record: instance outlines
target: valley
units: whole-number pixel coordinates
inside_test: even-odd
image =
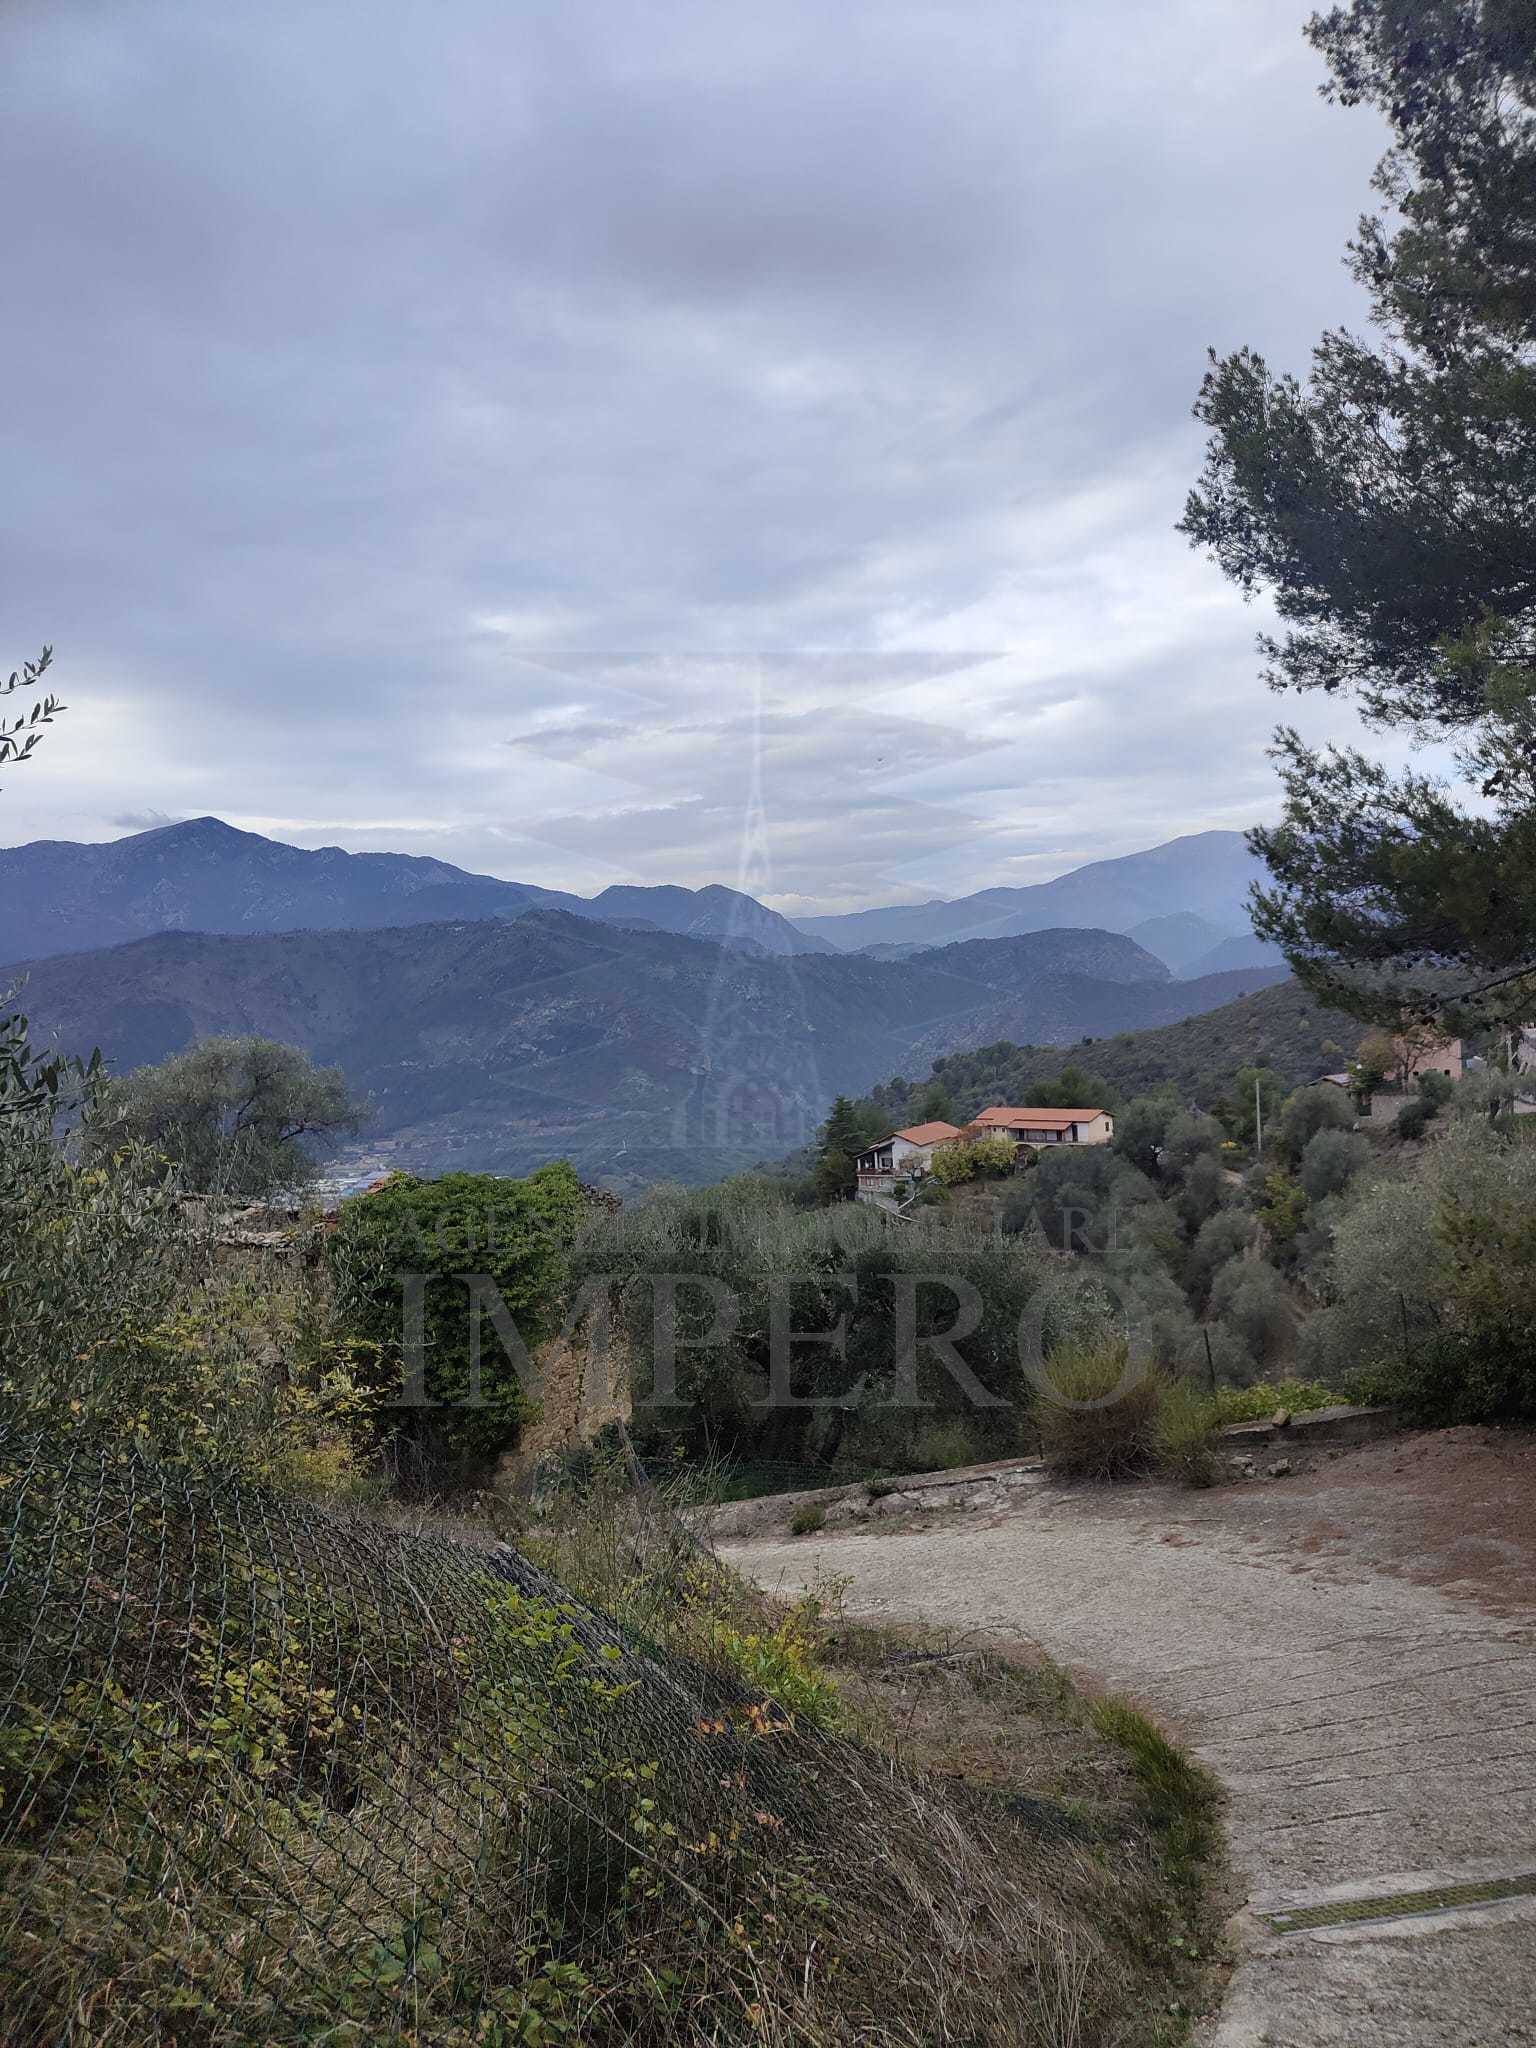
[[[837,1093],[858,1093],[892,1073],[1008,1035],[1052,1045],[1170,1022],[1277,979],[1275,968],[1181,983],[1134,942],[1105,932],[1049,931],[892,962],[832,952],[781,958],[682,935],[610,926],[546,908],[515,918],[240,937],[171,931],[122,946],[25,963],[25,1004],[40,1042],[68,1049],[99,1047],[114,1071],[130,1071],[211,1036],[252,1034],[299,1046],[323,1064],[337,1066],[372,1105],[363,1138],[327,1169],[524,1172],[552,1157],[569,1157],[582,1176],[623,1190],[662,1180],[707,1181],[805,1145]]]

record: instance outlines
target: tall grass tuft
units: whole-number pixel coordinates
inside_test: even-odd
[[[1060,1346],[1049,1354],[1046,1368],[1047,1386],[1040,1399],[1036,1416],[1045,1463],[1054,1471],[1066,1477],[1106,1480],[1124,1479],[1148,1469],[1154,1460],[1156,1420],[1164,1387],[1159,1375],[1132,1364],[1126,1340],[1103,1338]]]
[[[1218,1475],[1217,1438],[1220,1426],[1218,1402],[1185,1379],[1174,1379],[1164,1385],[1154,1424],[1154,1446],[1157,1466],[1169,1476],[1199,1489],[1213,1485]]]

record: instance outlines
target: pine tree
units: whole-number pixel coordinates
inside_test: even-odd
[[[836,1098],[819,1134],[819,1147],[815,1178],[818,1197],[824,1203],[852,1199],[857,1187],[856,1156],[863,1147],[861,1120],[853,1101],[841,1095]]]
[[[1471,813],[1431,777],[1392,775],[1357,749],[1314,751],[1283,729],[1275,747],[1288,800],[1282,825],[1250,836],[1275,883],[1256,898],[1255,929],[1280,944],[1303,981],[1324,1001],[1382,1021],[1441,1008],[1456,995],[1522,1015],[1536,989],[1536,974],[1508,978],[1536,958],[1536,47],[1531,0],[1359,0],[1312,20],[1307,34],[1330,66],[1325,95],[1343,105],[1374,104],[1389,120],[1394,140],[1374,182],[1390,210],[1361,220],[1349,264],[1371,299],[1374,338],[1331,331],[1315,347],[1309,379],[1275,374],[1252,348],[1212,361],[1195,412],[1211,432],[1204,472],[1189,498],[1181,529],[1247,594],[1271,594],[1285,631],[1259,640],[1273,688],[1351,693],[1369,721],[1465,734],[1464,771],[1492,802],[1492,815]]]

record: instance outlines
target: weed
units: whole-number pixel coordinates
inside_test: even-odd
[[[1213,1779],[1161,1733],[1147,1717],[1124,1701],[1111,1698],[1098,1702],[1092,1711],[1095,1728],[1125,1752],[1135,1777],[1146,1813],[1161,1835],[1172,1876],[1187,1889],[1199,1885],[1202,1866],[1214,1856],[1219,1843],[1218,1818],[1222,1797]]]
[[[970,1433],[959,1423],[940,1423],[924,1431],[917,1441],[914,1454],[916,1469],[923,1471],[955,1470],[975,1462],[976,1446]]]
[[[815,1533],[824,1528],[826,1521],[826,1510],[817,1503],[805,1503],[795,1510],[789,1524],[791,1534],[798,1536]]]
[[[1218,1474],[1216,1443],[1219,1427],[1217,1403],[1186,1380],[1174,1380],[1164,1388],[1154,1423],[1154,1445],[1158,1467],[1170,1476],[1198,1489],[1212,1485]]]
[[[1339,1390],[1315,1381],[1260,1382],[1242,1388],[1226,1386],[1219,1388],[1213,1396],[1218,1426],[1247,1421],[1265,1420],[1282,1410],[1296,1414],[1316,1411],[1339,1404],[1344,1397]]]
[[[1059,1348],[1048,1358],[1049,1390],[1042,1396],[1036,1416],[1046,1465],[1065,1476],[1094,1479],[1124,1479],[1148,1468],[1153,1458],[1155,1424],[1164,1384],[1158,1376],[1134,1368],[1123,1340],[1080,1343]]]

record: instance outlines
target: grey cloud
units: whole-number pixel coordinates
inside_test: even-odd
[[[758,690],[775,879],[806,907],[1009,879],[1261,808],[1270,788],[1248,618],[1190,565],[1170,527],[1199,450],[1187,413],[1207,342],[1257,341],[1282,362],[1358,305],[1338,262],[1380,140],[1367,117],[1321,106],[1294,0],[1019,7],[995,0],[710,5],[704,0],[445,0],[434,8],[308,0],[212,9],[184,0],[13,1],[0,18],[0,215],[24,307],[0,335],[0,373],[14,398],[0,540],[0,646],[55,641],[70,718],[4,802],[4,836],[99,836],[137,818],[219,812],[314,844],[399,845],[543,883],[735,879],[748,705]],[[1021,658],[1011,699],[984,680],[996,648]]]
[[[106,822],[126,833],[142,832],[170,825],[179,821],[168,813],[150,809],[138,811],[128,811],[112,815]]]

